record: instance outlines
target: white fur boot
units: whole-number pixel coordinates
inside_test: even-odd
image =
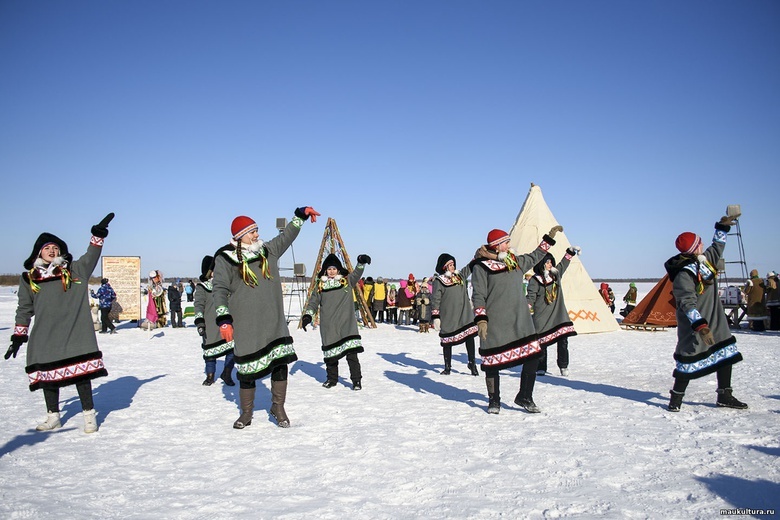
[[[37,425],[36,428],[37,431],[49,431],[61,427],[60,416],[60,412],[48,412],[45,421]]]
[[[98,426],[96,420],[96,411],[93,409],[89,410],[83,411],[83,415],[85,424],[84,433],[93,433],[98,430]]]

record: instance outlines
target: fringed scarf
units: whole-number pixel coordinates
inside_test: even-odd
[[[31,289],[34,294],[40,292],[40,285],[36,282],[39,282],[55,278],[60,278],[65,293],[71,286],[73,282],[78,283],[78,280],[74,280],[67,266],[67,263],[63,257],[57,257],[49,264],[45,264],[41,258],[37,259],[33,267],[28,272],[28,277]]]
[[[247,251],[254,254],[247,258],[243,253],[242,243],[233,241],[236,247],[235,251],[237,260],[240,262],[239,270],[243,281],[248,287],[253,287],[257,286],[259,282],[258,278],[249,265],[249,262],[259,259],[261,273],[264,279],[269,280],[272,278],[270,272],[263,242],[259,240],[247,247]]]

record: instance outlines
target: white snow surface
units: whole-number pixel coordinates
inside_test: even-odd
[[[238,386],[201,386],[205,369],[192,317],[185,328],[144,331],[129,321],[120,324],[116,335],[97,335],[110,376],[92,381],[100,431],[86,435],[75,386],[61,390],[62,428],[45,434],[33,428],[46,415],[42,392],[28,390],[23,347],[18,358],[0,362],[0,519],[142,518],[209,519],[234,518],[612,518],[719,519],[724,508],[761,517],[759,509],[780,509],[779,333],[734,331],[745,360],[734,367],[733,393],[751,406],[745,411],[715,407],[716,375],[691,382],[680,413],[667,412],[676,329],[659,332],[623,331],[570,338],[570,377],[559,377],[554,347],[549,353],[548,374],[537,379],[533,397],[544,412],[530,415],[512,402],[519,386],[520,368],[501,374],[501,414],[488,416],[484,377],[467,374],[465,348],[455,348],[452,375],[438,374],[444,365],[436,331],[422,335],[411,326],[378,325],[376,329],[361,329],[365,351],[361,356],[364,390],[352,391],[345,360],[340,361],[340,384],[330,390],[320,387],[325,378],[318,330],[299,331],[295,320],[290,325],[299,359],[291,368],[286,408],[293,426],[282,430],[269,418],[270,380],[258,383],[253,424],[242,431],[231,428],[238,415]],[[0,287],[0,330],[11,336],[17,300],[13,287]],[[620,304],[627,284],[612,284]],[[639,284],[640,299],[654,284]]]

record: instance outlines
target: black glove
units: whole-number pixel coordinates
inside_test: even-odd
[[[205,337],[206,333],[206,329],[204,325],[198,325],[197,328],[197,332],[201,337]]]
[[[8,360],[12,355],[15,359],[22,344],[26,342],[29,336],[26,335],[11,335],[11,344],[8,349],[4,356],[4,360]]]
[[[371,260],[370,256],[364,254],[360,254],[357,258],[357,262],[360,264],[371,264]]]
[[[100,223],[92,226],[91,231],[92,235],[100,238],[104,238],[108,236],[108,225],[114,217],[114,212],[107,214]]]
[[[308,314],[304,314],[302,317],[301,321],[303,330],[306,331],[306,327],[312,323],[312,316]]]
[[[309,206],[305,206],[307,207],[302,207],[296,208],[294,214],[298,217],[304,220],[308,220],[311,216],[311,222],[316,222],[317,218],[321,214]]]

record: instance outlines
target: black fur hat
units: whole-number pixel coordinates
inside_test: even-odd
[[[200,277],[199,277],[201,281],[205,281],[209,279],[208,275],[211,270],[213,273],[214,265],[214,257],[210,256],[211,255],[207,255],[202,259],[201,268],[201,273]]]
[[[438,258],[435,269],[436,273],[442,275],[445,271],[444,266],[451,260],[455,266],[456,264],[455,258],[451,255],[447,253],[442,253]]]
[[[554,256],[550,253],[546,253],[542,260],[534,266],[533,270],[535,274],[540,275],[544,274],[544,268],[545,264],[549,259],[552,263],[552,266],[555,266],[556,264]]]
[[[335,267],[342,276],[346,276],[349,274],[348,270],[344,268],[338,256],[331,252],[323,261],[322,266],[318,276],[319,277],[325,276],[328,267]]]
[[[44,232],[36,240],[31,254],[27,260],[25,260],[24,265],[25,270],[29,270],[33,268],[35,261],[39,258],[41,250],[46,244],[53,243],[57,245],[60,249],[60,255],[66,260],[69,265],[72,261],[72,255],[70,254],[66,243],[58,237],[50,233]]]

